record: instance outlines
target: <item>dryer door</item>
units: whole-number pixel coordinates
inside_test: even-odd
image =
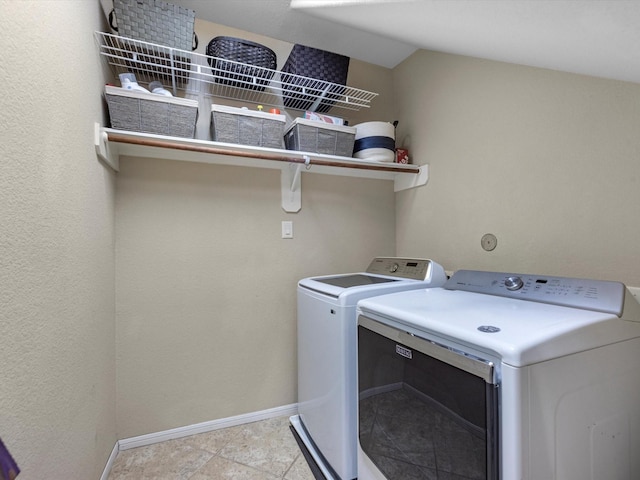
[[[358,331],[358,381],[359,385],[358,430],[360,449],[386,479],[467,478],[481,480],[498,480],[498,387],[493,364],[455,349],[410,334],[360,315]]]

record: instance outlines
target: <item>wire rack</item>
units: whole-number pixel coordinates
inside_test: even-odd
[[[191,94],[225,98],[260,104],[282,107],[284,98],[287,102],[287,108],[296,110],[325,111],[334,108],[356,111],[370,107],[370,103],[379,94],[289,73],[283,75],[279,71],[159,45],[102,32],[94,32],[100,53],[108,64],[115,76],[128,72],[134,73],[139,83],[144,84],[159,80],[176,95],[180,91]]]

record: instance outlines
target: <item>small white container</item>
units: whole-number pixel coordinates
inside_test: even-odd
[[[135,74],[131,73],[121,73],[119,76],[122,88],[126,90],[136,91],[149,93],[149,90],[139,85],[135,76]]]
[[[162,83],[158,81],[154,81],[149,83],[149,88],[151,91],[151,93],[157,94],[169,97],[173,97],[172,93],[167,90],[164,88]]]
[[[374,122],[367,122],[355,125],[356,131],[353,157],[369,161],[390,162],[394,162],[395,158],[395,126],[387,122],[376,121]]]

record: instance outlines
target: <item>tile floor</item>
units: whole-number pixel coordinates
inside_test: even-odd
[[[314,480],[314,477],[303,456],[289,427],[288,416],[270,419],[246,424],[127,450],[119,452],[113,464],[108,480],[224,480],[228,479],[257,480]]]

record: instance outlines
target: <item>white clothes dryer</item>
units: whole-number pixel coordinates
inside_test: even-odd
[[[358,341],[359,427],[358,480],[460,478],[480,480],[565,480],[640,479],[640,347],[640,305],[622,283],[559,277],[471,271],[459,271],[441,288],[395,293],[358,302]]]
[[[359,300],[382,294],[443,285],[447,278],[442,266],[428,259],[418,259],[387,257],[374,258],[365,272],[307,278],[300,281],[297,288],[298,364],[298,414],[290,419],[295,432],[325,478],[340,480],[351,480],[357,478],[357,395],[356,332],[357,328],[356,305]]]

